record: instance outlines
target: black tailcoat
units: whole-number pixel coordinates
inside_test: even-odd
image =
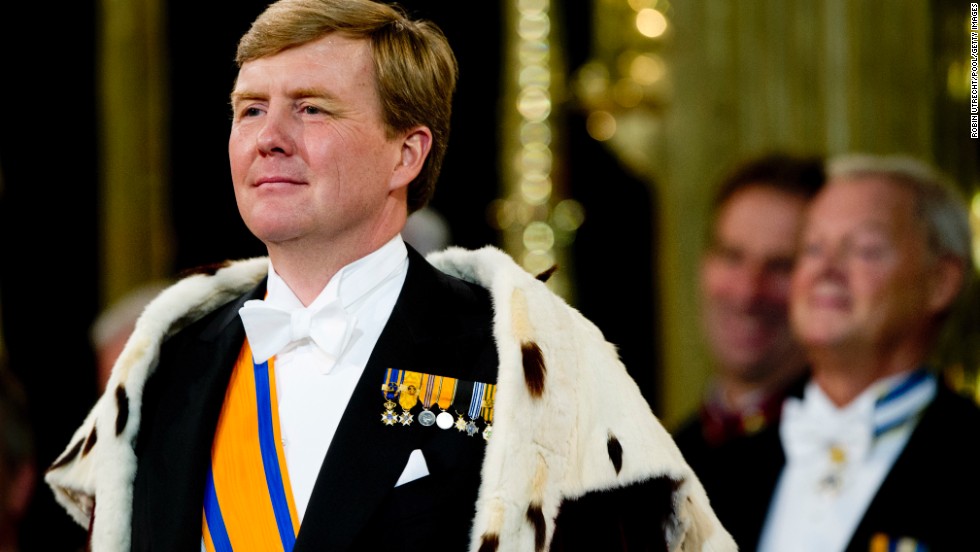
[[[497,356],[492,333],[492,306],[487,290],[441,273],[410,248],[408,275],[390,318],[355,389],[325,457],[296,541],[295,551],[467,549],[485,444],[482,437],[420,424],[387,426],[380,421],[384,401],[380,387],[388,367],[490,383],[496,382]],[[246,334],[237,312],[246,301],[264,296],[265,282],[167,339],[162,346],[159,365],[148,381],[142,406],[142,419],[136,449],[138,462],[134,491],[132,541],[134,550],[199,550],[202,536],[202,507],[212,442],[227,386]],[[395,484],[413,449],[422,449],[430,475],[396,488]]]

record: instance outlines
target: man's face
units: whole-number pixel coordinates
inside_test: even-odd
[[[787,304],[790,278],[796,250],[796,241],[805,205],[803,198],[760,184],[740,189],[721,206],[715,223],[713,241],[701,264],[701,288],[703,319],[710,347],[718,363],[718,368],[730,376],[749,382],[755,382],[769,375],[795,356],[797,349],[792,338],[787,317]]]
[[[832,180],[813,202],[804,230],[801,253],[793,279],[791,297],[791,319],[797,335],[807,347],[826,348],[842,351],[886,348],[911,337],[917,337],[937,307],[931,303],[930,291],[936,265],[928,248],[925,229],[915,216],[914,197],[909,190],[885,178],[869,177]]]
[[[229,142],[229,155],[236,198],[241,216],[250,230],[267,245],[301,243],[309,238],[319,243],[362,245],[380,232],[388,217],[393,216],[392,195],[404,194],[404,188],[414,175],[402,174],[402,137],[389,139],[382,121],[370,46],[366,40],[349,38],[334,33],[312,42],[242,64],[232,96],[233,118]]]

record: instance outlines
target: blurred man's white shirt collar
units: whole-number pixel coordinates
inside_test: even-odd
[[[787,461],[779,480],[760,539],[758,552],[778,552],[788,550],[803,552],[832,552],[844,550],[879,487],[911,436],[915,423],[901,425],[877,438],[873,437],[880,417],[876,415],[876,401],[910,375],[906,372],[876,381],[846,406],[838,409],[818,385],[811,380],[807,385],[803,399],[790,398],[785,401],[780,430]],[[849,449],[843,444],[838,457],[831,450],[834,444],[818,436],[828,429],[838,430],[844,442],[847,433],[860,434],[865,438],[857,438],[858,450]],[[913,401],[905,404],[902,408],[916,413],[935,397],[935,380],[929,379]],[[788,435],[797,416],[809,418],[803,425],[812,429],[811,442],[803,441],[809,437]]]

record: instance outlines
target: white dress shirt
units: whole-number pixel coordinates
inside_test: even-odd
[[[877,382],[843,408],[838,408],[812,380],[806,387],[803,399],[789,398],[784,403],[780,432],[787,460],[777,485],[761,535],[758,552],[832,552],[844,550],[879,487],[907,442],[922,410],[935,397],[936,381],[930,377],[893,400],[876,407],[876,402],[910,376],[906,372]]]
[[[274,360],[280,427],[289,478],[298,515],[303,518],[321,465],[352,393],[388,320],[405,280],[408,266],[407,248],[399,235],[376,251],[342,268],[331,280],[308,308],[312,310],[339,297],[354,326],[351,341],[334,366],[325,370],[322,355],[312,341],[307,338],[286,347]],[[282,308],[302,307],[301,303],[270,264],[266,302]]]

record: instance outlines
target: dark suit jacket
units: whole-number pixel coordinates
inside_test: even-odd
[[[723,524],[731,531],[737,542],[741,543],[751,539],[750,535],[740,535],[734,531],[748,527],[761,527],[769,500],[769,494],[758,489],[773,490],[780,471],[785,461],[779,439],[777,426],[781,411],[781,402],[787,396],[801,396],[808,377],[804,376],[792,382],[770,399],[780,405],[768,418],[765,424],[755,432],[733,435],[718,443],[711,442],[704,436],[704,427],[700,412],[695,413],[676,429],[673,434],[676,443],[703,485],[711,503]],[[749,481],[737,474],[751,474]],[[733,520],[730,527],[725,520]]]
[[[492,332],[492,307],[487,290],[440,273],[409,247],[409,267],[405,285],[354,392],[324,460],[296,541],[295,551],[467,549],[485,444],[482,437],[420,425],[390,427],[380,421],[384,401],[380,389],[386,368],[391,367],[491,383],[496,382],[497,358]],[[212,441],[230,374],[245,337],[238,310],[245,301],[264,295],[265,281],[253,291],[220,308],[168,339],[162,347],[159,366],[147,383],[142,406],[142,420],[136,448],[138,462],[134,491],[132,542],[134,550],[200,550],[204,488]],[[431,475],[398,487],[393,487],[413,449],[422,449]]]
[[[905,447],[868,507],[847,548],[847,552],[868,552],[874,534],[884,534],[894,543],[898,538],[909,537],[926,546],[930,552],[977,550],[974,526],[980,519],[980,479],[976,476],[980,461],[980,410],[974,402],[940,385],[936,398],[927,408]],[[785,457],[780,443],[778,426],[774,425],[749,438],[743,439],[719,453],[730,459],[732,470],[724,482],[715,481],[709,492],[709,499],[723,525],[730,531],[743,551],[756,551],[760,535]]]

